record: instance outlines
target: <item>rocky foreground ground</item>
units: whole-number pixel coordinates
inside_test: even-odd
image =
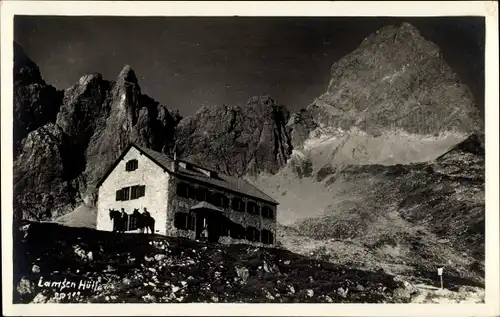
[[[419,291],[405,281],[382,271],[374,272],[359,270],[312,259],[285,250],[253,247],[245,245],[224,246],[215,244],[211,245],[182,239],[134,234],[117,234],[85,228],[72,228],[50,223],[26,223],[17,233],[14,258],[14,303],[74,302],[127,303],[156,302],[260,302],[291,303],[295,302],[352,303],[409,302]]]

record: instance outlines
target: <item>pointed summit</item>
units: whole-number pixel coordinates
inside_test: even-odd
[[[346,130],[358,128],[370,134],[377,135],[382,132],[403,130],[410,133],[432,135],[444,132],[457,132],[466,134],[482,129],[480,117],[472,95],[467,87],[461,83],[458,77],[441,56],[439,47],[421,36],[417,28],[407,22],[398,26],[392,25],[383,27],[366,38],[356,50],[334,63],[331,69],[331,77],[327,91],[308,108],[320,124]]]
[[[125,65],[121,71],[118,76],[118,82],[127,82],[135,84],[138,84],[138,81],[135,73],[131,66],[127,64],[128,65]]]

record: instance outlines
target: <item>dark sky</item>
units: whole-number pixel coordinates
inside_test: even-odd
[[[202,104],[243,104],[253,95],[268,94],[293,111],[306,106],[327,89],[331,64],[356,48],[364,38],[384,25],[410,22],[420,30],[422,35],[440,46],[445,59],[471,89],[480,108],[484,108],[484,19],[467,17],[453,18],[401,18],[261,17],[45,17],[17,16],[14,21],[14,38],[39,67],[45,80],[59,89],[70,88],[83,74],[99,72],[108,80],[114,80],[125,64],[130,64],[136,73],[143,92],[170,108],[179,110],[182,115],[192,115]]]

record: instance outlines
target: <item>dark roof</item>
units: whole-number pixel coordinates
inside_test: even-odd
[[[172,165],[173,159],[165,154],[140,146],[136,144],[130,144],[124,151],[115,163],[99,182],[98,187],[103,182],[123,157],[128,150],[133,146],[161,167],[166,171],[180,178],[186,178],[192,181],[203,183],[207,185],[238,193],[277,205],[279,203],[275,200],[244,179],[234,176],[226,175],[218,172],[214,177],[210,177],[202,173],[185,169],[178,165],[177,171],[172,171]],[[178,161],[210,171],[214,171],[187,161],[181,160],[176,160]]]

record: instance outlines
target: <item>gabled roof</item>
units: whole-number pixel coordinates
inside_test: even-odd
[[[180,178],[185,178],[189,180],[205,184],[209,186],[223,189],[232,192],[237,193],[264,201],[275,205],[280,204],[275,200],[244,179],[234,176],[226,175],[218,172],[215,177],[210,177],[202,173],[182,168],[179,164],[176,171],[172,170],[172,165],[173,159],[165,154],[131,143],[124,151],[113,165],[99,182],[96,186],[100,186],[112,171],[118,164],[131,147],[134,147],[166,171]],[[178,161],[210,171],[214,171],[187,161],[181,160],[176,160]]]

